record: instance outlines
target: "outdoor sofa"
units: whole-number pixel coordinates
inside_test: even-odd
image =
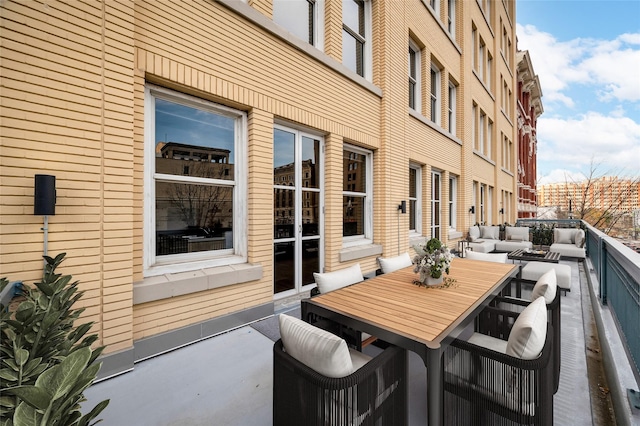
[[[498,252],[510,252],[519,249],[532,249],[533,245],[529,240],[529,227],[525,227],[505,226],[504,239],[500,239],[500,226],[491,226],[475,225],[470,227],[469,232],[469,247],[475,252],[485,253]]]

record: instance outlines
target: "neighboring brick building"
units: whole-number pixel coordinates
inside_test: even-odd
[[[553,206],[567,212],[577,212],[582,208],[616,212],[626,212],[630,213],[640,208],[640,183],[636,177],[631,179],[612,176],[602,176],[597,178],[576,182],[555,183],[542,185],[538,188],[540,206]]]
[[[518,99],[517,107],[518,125],[518,183],[517,218],[531,218],[536,217],[537,205],[537,121],[540,115],[544,112],[541,100],[542,92],[539,80],[533,69],[531,58],[528,51],[517,51],[516,55],[517,61]]]
[[[517,61],[515,45],[515,1],[405,0],[285,2],[279,0],[103,1],[5,1],[0,9],[2,44],[1,48],[0,275],[31,282],[41,277],[43,244],[42,217],[33,215],[34,174],[56,175],[57,215],[49,217],[49,254],[68,253],[60,272],[74,275],[86,293],[81,302],[106,348],[102,376],[132,369],[134,362],[272,314],[275,300],[312,289],[314,270],[333,271],[359,262],[364,273],[376,270],[376,256],[394,256],[430,236],[438,236],[453,247],[475,221],[494,224],[516,220]],[[403,200],[407,202],[407,215],[398,210]]]

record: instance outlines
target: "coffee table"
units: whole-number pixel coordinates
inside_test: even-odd
[[[528,251],[523,249],[518,249],[513,251],[508,254],[508,259],[523,261],[533,261],[553,263],[559,263],[560,257],[561,256],[559,252],[555,252],[539,250]]]

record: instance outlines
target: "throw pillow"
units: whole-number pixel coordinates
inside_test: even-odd
[[[505,231],[506,239],[508,240],[529,241],[529,228],[522,226],[506,226]]]
[[[475,241],[480,238],[480,230],[478,226],[471,226],[469,229],[469,238],[471,241]]]
[[[280,333],[284,348],[291,356],[324,376],[335,378],[345,377],[353,372],[353,363],[346,342],[337,336],[303,321],[285,314],[279,314]]]
[[[493,239],[498,240],[499,238],[499,226],[480,226],[481,238],[488,239]]]
[[[560,229],[556,228],[554,231],[554,243],[565,244],[574,244],[574,235],[576,231],[575,229]]]
[[[321,294],[322,293],[326,293],[364,280],[359,263],[349,267],[336,271],[325,273],[314,273],[314,279]]]
[[[544,297],[539,297],[534,301],[530,303],[520,314],[512,327],[507,343],[506,354],[512,356],[522,359],[534,359],[538,357],[543,349],[546,337],[547,325],[547,311]]]
[[[583,248],[585,243],[585,234],[584,230],[580,229],[575,232],[575,245],[579,248]]]
[[[557,281],[556,272],[554,268],[552,268],[542,275],[537,281],[532,291],[531,298],[530,300],[533,301],[542,296],[545,300],[546,304],[552,303],[556,296],[557,286]]]
[[[405,252],[404,254],[398,256],[387,258],[377,258],[383,273],[389,273],[412,265],[412,260],[408,253]]]

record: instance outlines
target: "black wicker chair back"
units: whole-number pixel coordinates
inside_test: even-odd
[[[283,350],[282,340],[278,340],[274,345],[273,408],[273,426],[346,426],[407,425],[407,363],[406,350],[393,346],[389,347],[352,374],[342,378],[328,378],[318,373],[292,357]]]

